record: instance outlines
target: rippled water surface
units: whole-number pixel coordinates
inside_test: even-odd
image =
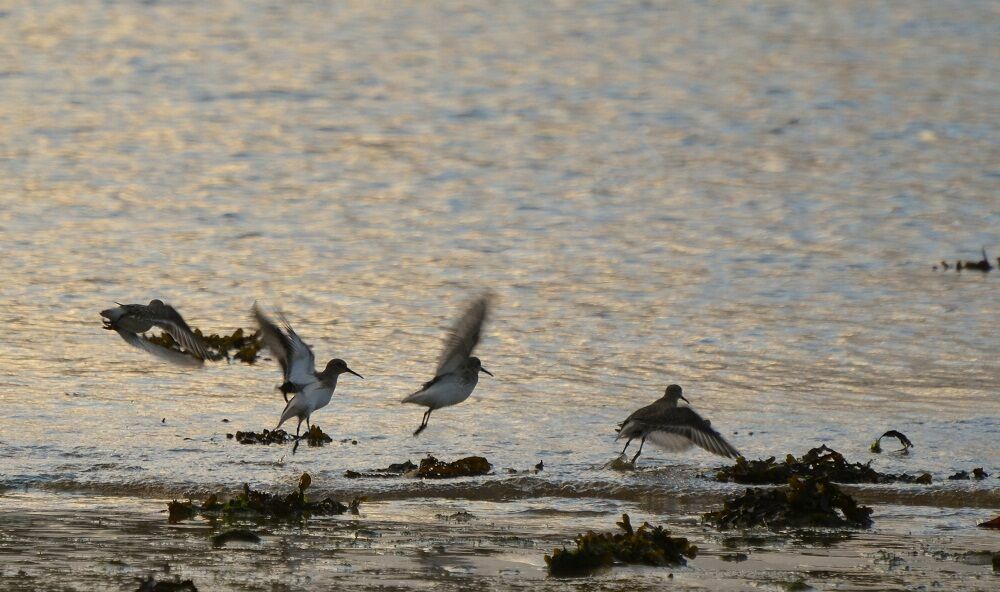
[[[546,581],[541,554],[584,529],[609,530],[620,511],[678,528],[706,550],[673,581],[678,587],[771,586],[803,570],[811,586],[869,590],[925,585],[947,572],[953,585],[990,589],[989,569],[954,558],[996,543],[971,527],[1000,508],[1000,420],[997,309],[1000,274],[931,270],[935,262],[1000,256],[998,6],[990,2],[689,3],[667,2],[443,3],[39,2],[0,7],[0,366],[0,511],[10,519],[0,524],[1,586],[38,586],[33,578],[60,577],[67,588],[122,587],[166,561],[203,579],[206,589],[319,585],[422,586],[429,577],[454,586],[573,587],[585,582]],[[619,451],[612,428],[632,410],[657,398],[668,383],[680,383],[695,406],[748,458],[800,454],[821,442],[886,472],[931,472],[934,485],[860,488],[859,496],[876,507],[876,530],[825,547],[782,539],[749,563],[717,562],[726,540],[695,519],[736,489],[701,477],[722,462],[699,449],[679,456],[646,448],[635,474],[602,469]],[[206,333],[249,327],[253,300],[281,308],[322,360],[340,356],[367,379],[343,376],[332,404],[313,417],[337,441],[323,449],[240,446],[225,434],[273,426],[282,408],[275,362],[212,364],[195,371],[163,365],[101,329],[97,312],[115,302],[144,302],[156,296],[169,302]],[[159,511],[170,497],[237,489],[243,481],[272,489],[291,488],[304,470],[322,493],[370,496],[367,515],[270,533],[262,554],[202,556],[207,526],[169,527]],[[491,371],[466,403],[433,413],[428,431],[413,439],[423,409],[397,403],[431,376],[445,330],[468,299],[485,288],[498,294],[498,306],[477,352]],[[344,470],[380,467],[431,453],[445,459],[481,453],[497,468],[490,477],[446,482],[345,479]],[[917,445],[909,455],[868,453],[870,441],[889,428],[905,432]],[[74,575],[22,550],[39,535],[56,563],[118,564]],[[657,587],[667,571],[617,570],[603,583]],[[338,552],[368,523],[387,538],[372,553]],[[905,572],[871,554],[890,542],[914,560]],[[175,550],[142,554],[127,546],[137,532]],[[984,482],[946,481],[946,475],[977,466],[993,475]],[[435,518],[462,509],[478,516],[470,527]],[[433,545],[455,538],[458,549],[437,562]],[[219,561],[245,566],[248,580],[226,573]],[[484,560],[467,537],[481,531]],[[542,461],[542,473],[507,475]]]

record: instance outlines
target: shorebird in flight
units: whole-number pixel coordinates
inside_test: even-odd
[[[630,462],[634,465],[641,452],[642,447],[647,439],[662,449],[672,452],[681,452],[696,445],[714,454],[726,457],[734,458],[740,456],[739,452],[711,427],[710,422],[704,419],[690,407],[678,407],[679,400],[691,403],[683,396],[681,386],[671,385],[666,388],[665,395],[653,403],[634,412],[623,422],[619,425],[617,441],[627,437],[627,442],[621,453],[623,457],[632,439],[641,438],[639,449]]]
[[[315,371],[315,357],[310,347],[300,338],[287,321],[282,317],[283,330],[268,318],[255,303],[253,307],[253,315],[259,326],[264,345],[276,356],[283,371],[283,384],[279,387],[286,401],[286,405],[275,430],[288,420],[294,417],[298,418],[296,433],[296,441],[292,454],[297,450],[301,425],[304,420],[309,430],[310,426],[310,417],[313,412],[329,404],[340,374],[349,373],[364,378],[349,368],[344,360],[338,358],[330,359],[322,373]],[[293,394],[292,399],[288,398],[288,394]]]
[[[488,294],[484,294],[471,303],[449,333],[433,379],[423,384],[421,389],[404,398],[401,402],[421,405],[428,408],[424,414],[420,425],[412,435],[416,436],[426,429],[430,414],[434,410],[460,403],[468,398],[477,385],[480,371],[493,376],[493,374],[483,367],[480,359],[471,355],[480,339],[482,328],[488,316],[492,297]]]
[[[171,306],[155,298],[148,305],[116,303],[117,307],[101,311],[100,315],[104,318],[104,329],[115,331],[129,344],[144,350],[162,359],[179,365],[192,366],[200,366],[209,355],[205,346],[200,337],[194,333],[178,312]],[[172,337],[187,353],[150,342],[143,334],[155,326],[162,329]]]

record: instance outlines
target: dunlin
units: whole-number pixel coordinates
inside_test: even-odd
[[[160,300],[154,298],[148,305],[138,304],[124,304],[116,303],[118,307],[101,311],[100,315],[104,318],[104,328],[115,331],[128,343],[175,364],[194,366],[202,364],[208,353],[201,339],[195,334],[177,311],[171,306],[164,303]],[[142,334],[156,326],[163,329],[182,347],[191,355],[189,355],[149,342]]]
[[[482,367],[480,359],[471,355],[480,339],[482,328],[488,316],[492,297],[487,293],[472,302],[449,333],[444,349],[439,360],[434,378],[423,384],[422,388],[406,397],[400,402],[422,405],[428,408],[424,414],[420,425],[412,435],[416,436],[426,429],[430,414],[434,410],[460,403],[468,398],[477,385],[480,371],[493,376],[491,372]]]
[[[704,419],[690,407],[678,407],[678,400],[689,401],[683,396],[681,386],[671,385],[666,388],[665,395],[653,403],[634,412],[619,426],[617,440],[628,438],[622,453],[623,457],[632,439],[641,438],[639,449],[632,459],[633,465],[640,454],[644,443],[648,439],[660,448],[672,452],[684,451],[696,445],[714,454],[732,458],[739,457],[739,452],[711,427],[710,422]]]
[[[286,405],[275,430],[291,417],[297,417],[296,442],[293,448],[293,453],[297,450],[301,423],[305,421],[309,430],[311,413],[329,404],[340,374],[349,373],[364,378],[349,368],[344,360],[336,358],[330,360],[322,372],[315,372],[315,358],[311,349],[297,334],[286,320],[282,319],[284,331],[275,324],[254,304],[253,315],[259,325],[264,343],[278,359],[283,371],[284,381],[280,388],[286,400]],[[295,393],[289,401],[288,397],[290,393]]]

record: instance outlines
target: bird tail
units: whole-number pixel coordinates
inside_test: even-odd
[[[287,420],[300,414],[298,407],[299,398],[297,394],[296,396],[294,396],[287,402],[280,419],[274,430],[279,429]]]

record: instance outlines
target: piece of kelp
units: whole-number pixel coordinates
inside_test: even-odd
[[[291,442],[295,440],[295,436],[282,429],[274,430],[269,430],[265,429],[261,432],[245,431],[238,431],[234,434],[227,434],[227,438],[235,438],[240,444],[262,444],[266,445],[275,444],[283,444]],[[313,424],[306,433],[300,437],[310,446],[321,446],[333,441],[331,437],[321,430],[319,425]]]
[[[249,334],[241,328],[236,329],[232,334],[226,335],[213,334],[205,335],[196,327],[193,331],[202,341],[208,352],[208,359],[215,361],[233,359],[252,365],[258,358],[263,343],[260,337],[259,331]],[[162,334],[145,337],[149,342],[162,347],[179,351],[183,351],[177,343],[169,333],[163,332]]]
[[[250,530],[246,529],[233,529],[215,535],[211,538],[214,547],[220,547],[232,542],[252,543],[255,544],[261,542],[261,538]]]
[[[587,575],[599,569],[610,567],[617,562],[627,564],[638,564],[654,566],[686,566],[686,558],[696,558],[697,547],[689,543],[686,538],[669,537],[669,532],[660,527],[645,523],[637,529],[633,529],[628,514],[623,514],[621,522],[616,523],[623,532],[611,533],[597,533],[590,531],[575,538],[576,548],[571,550],[564,548],[554,549],[552,555],[545,555],[544,559],[552,576],[576,576]]]
[[[906,454],[909,448],[913,447],[913,444],[906,435],[896,430],[889,430],[873,442],[869,450],[874,453],[881,453],[882,449],[880,443],[883,438],[894,437],[898,439],[903,448],[898,451]]]
[[[304,491],[311,485],[311,478],[308,473],[303,473],[300,479],[298,489],[285,495],[271,493],[251,489],[248,484],[244,484],[242,493],[224,502],[220,501],[216,495],[211,495],[200,505],[189,499],[183,502],[174,500],[168,504],[168,521],[174,523],[200,515],[212,517],[235,518],[243,517],[258,518],[296,519],[316,515],[339,515],[349,511],[356,511],[363,498],[356,498],[350,505],[328,498],[321,501],[307,501]]]
[[[194,584],[192,580],[181,580],[176,577],[171,581],[157,581],[151,574],[147,579],[141,581],[137,592],[198,592],[197,588]]]
[[[437,479],[485,475],[492,469],[492,465],[482,456],[472,456],[463,458],[450,463],[443,462],[430,455],[421,461],[417,471],[417,476],[423,478]]]
[[[792,477],[807,477],[820,478],[839,483],[887,483],[896,482],[926,484],[932,483],[930,473],[918,475],[879,473],[870,467],[871,461],[867,463],[848,463],[840,453],[823,445],[812,449],[798,459],[789,453],[783,462],[777,462],[774,456],[764,460],[747,461],[744,457],[738,457],[734,466],[721,468],[716,474],[717,481],[764,485],[783,485]]]
[[[791,476],[788,481],[788,487],[772,489],[758,488],[748,488],[743,495],[725,502],[722,510],[704,514],[703,519],[722,529],[763,526],[770,528],[803,527],[835,527],[848,526],[866,528],[872,525],[871,508],[859,505],[854,499],[825,478]]]
[[[371,469],[367,471],[359,471],[347,470],[344,476],[347,478],[386,478],[399,477],[416,470],[419,466],[406,459],[406,462],[390,464],[387,468],[381,469]]]

